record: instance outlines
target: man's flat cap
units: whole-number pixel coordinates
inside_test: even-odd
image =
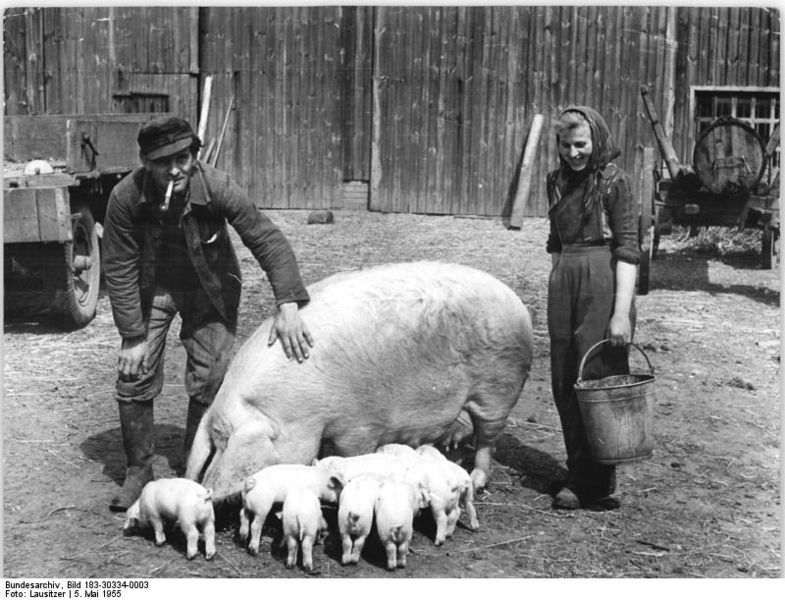
[[[141,128],[137,138],[141,153],[150,161],[164,156],[175,154],[189,147],[198,138],[188,122],[178,117],[171,116],[154,119],[144,124]]]

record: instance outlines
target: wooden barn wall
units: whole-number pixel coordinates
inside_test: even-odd
[[[524,144],[535,113],[546,117],[525,216],[545,216],[548,207],[544,189],[544,175],[558,164],[551,124],[554,117],[569,104],[589,104],[602,112],[622,150],[621,165],[633,172],[649,127],[643,117],[639,86],[648,85],[659,104],[674,92],[669,82],[675,63],[675,9],[667,7],[501,7],[379,7],[375,24],[374,118],[373,161],[371,208],[387,211],[488,215],[508,215]]]
[[[5,70],[11,68],[12,80],[6,74],[6,114],[69,113],[144,112],[145,106],[156,99],[169,110],[191,117],[196,116],[198,77],[196,27],[197,9],[165,7],[108,7],[8,9],[4,15],[4,34],[7,42],[4,51]]]
[[[227,130],[226,145],[233,150],[222,156],[222,164],[234,169],[241,182],[246,185],[259,206],[281,208],[326,208],[339,205],[343,172],[342,98],[344,53],[341,47],[342,9],[338,7],[250,7],[202,9],[201,68],[203,75],[214,75],[211,110],[216,114],[210,121],[213,135],[222,123],[231,94],[236,94],[233,127]]]
[[[646,84],[680,158],[689,162],[693,144],[692,85],[779,87],[779,11],[761,7],[588,6],[314,7],[121,7],[9,8],[4,13],[4,78],[6,114],[119,112],[167,109],[199,122],[197,110],[206,75],[213,77],[207,140],[216,139],[228,114],[227,128],[219,163],[248,186],[261,206],[303,208],[339,207],[343,180],[371,181],[373,210],[507,216],[526,137],[535,113],[545,117],[526,216],[544,216],[547,208],[543,185],[545,174],[558,163],[551,121],[569,103],[589,104],[604,114],[623,152],[619,160],[639,187],[642,147],[656,145],[640,97],[640,86]]]

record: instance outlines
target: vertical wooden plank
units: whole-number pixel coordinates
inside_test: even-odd
[[[523,63],[528,61],[533,65],[531,83],[525,86],[529,94],[525,105],[530,106],[533,113],[542,112],[546,109],[543,99],[543,92],[547,75],[545,68],[546,52],[546,31],[544,19],[544,10],[538,6],[526,8],[529,13],[529,25],[526,36],[529,41],[528,47],[522,48],[519,62]],[[521,85],[525,84],[521,80]]]
[[[557,46],[555,50],[558,61],[557,71],[554,75],[554,81],[556,85],[554,87],[554,103],[561,109],[571,102],[567,94],[567,86],[570,73],[569,65],[571,41],[570,36],[570,18],[572,7],[560,6],[562,7],[555,7],[556,15],[555,23],[557,27],[556,32]]]
[[[749,85],[749,52],[751,32],[750,29],[750,22],[751,12],[749,8],[739,7],[740,19],[740,25],[738,46],[739,52],[737,81],[739,85],[744,86]]]
[[[535,67],[534,60],[526,61],[526,56],[534,57],[528,53],[528,47],[531,41],[527,39],[530,26],[530,7],[509,7],[510,17],[505,20],[508,49],[507,66],[504,83],[506,94],[506,109],[505,120],[499,133],[503,135],[504,152],[498,161],[498,178],[488,215],[500,216],[505,208],[510,192],[510,186],[514,173],[514,167],[517,163],[516,149],[520,147],[519,132],[522,128],[521,123],[525,118],[530,101],[527,90],[520,87],[521,81],[528,81],[533,88],[535,84],[533,73]]]
[[[448,159],[446,165],[444,180],[447,194],[442,197],[441,211],[446,214],[450,214],[454,205],[459,206],[467,201],[467,197],[463,193],[458,184],[460,180],[460,154],[461,150],[460,113],[460,98],[458,80],[456,75],[458,66],[457,36],[459,15],[457,6],[448,7],[445,29],[447,44],[446,54],[448,59],[447,74],[447,137]]]
[[[780,87],[780,75],[781,69],[780,65],[781,55],[780,51],[781,45],[781,14],[780,9],[771,9],[770,15],[769,46],[769,59],[768,78],[767,85],[776,87]]]
[[[604,79],[602,105],[611,107],[617,104],[619,100],[619,90],[623,76],[624,38],[625,17],[624,6],[608,7],[609,13],[609,22],[611,26],[605,40],[615,40],[615,43],[608,44],[608,51],[605,58],[606,68]]]
[[[535,79],[534,95],[528,105],[530,109],[530,114],[544,114],[543,132],[540,147],[534,181],[532,197],[537,201],[531,213],[527,213],[526,216],[544,216],[547,212],[547,197],[541,192],[543,183],[548,166],[547,153],[543,151],[552,136],[548,127],[551,117],[550,106],[545,102],[546,79],[549,75],[545,68],[547,58],[543,55],[549,42],[548,37],[549,33],[545,29],[545,12],[539,7],[534,7],[531,21],[530,32],[536,35],[532,52],[527,57],[530,61],[532,56],[536,57],[536,63],[539,74]],[[526,129],[523,127],[518,148],[522,145]]]
[[[761,16],[762,26],[758,33],[759,37],[759,64],[758,81],[757,85],[762,86],[774,85],[779,86],[779,81],[769,79],[769,66],[775,59],[769,54],[770,48],[770,41],[772,30],[772,15],[776,15],[777,11],[767,8],[759,8],[762,14]]]
[[[400,60],[397,60],[395,66],[397,70],[395,77],[398,83],[395,87],[396,105],[394,109],[396,113],[397,132],[394,156],[390,157],[394,162],[394,176],[396,183],[396,200],[407,205],[410,212],[422,212],[426,206],[408,174],[413,172],[415,162],[414,145],[411,138],[413,123],[413,108],[414,84],[412,64],[413,60],[412,44],[416,35],[418,7],[402,7],[398,14],[401,21],[396,33],[398,40],[395,45],[400,48],[399,53]]]
[[[6,109],[6,116],[32,113],[36,107],[31,104],[26,91],[28,87],[29,67],[27,63],[26,37],[29,26],[29,20],[26,15],[26,8],[7,8],[3,24],[4,53],[3,60],[4,68],[3,72]],[[42,46],[40,56],[44,56]],[[43,13],[41,17],[43,23]]]
[[[591,106],[589,89],[591,81],[590,74],[590,67],[587,55],[588,51],[587,47],[588,25],[589,27],[588,14],[588,7],[584,6],[577,6],[575,10],[572,26],[575,51],[573,71],[575,82],[575,86],[572,96],[577,99],[579,97],[581,102]]]
[[[429,33],[430,9],[418,9],[414,17],[413,39],[410,43],[415,50],[412,60],[412,73],[414,89],[413,118],[412,125],[414,129],[412,133],[414,145],[411,182],[417,195],[416,203],[423,206],[427,206],[429,202],[427,190],[427,182],[429,175],[427,169],[428,139],[427,135],[429,108],[428,109],[429,93],[430,47]]]
[[[467,94],[470,102],[468,109],[471,130],[467,145],[471,162],[471,166],[466,176],[467,184],[467,197],[477,198],[481,190],[481,179],[479,167],[483,154],[483,116],[485,101],[485,83],[482,65],[485,48],[483,33],[488,12],[482,7],[471,7],[468,14],[470,21],[467,26],[467,30],[470,37],[467,60],[468,82]]]
[[[291,182],[288,177],[289,137],[289,130],[290,108],[287,104],[288,94],[290,83],[288,66],[291,60],[288,45],[288,32],[291,19],[291,10],[285,7],[275,8],[276,17],[275,26],[275,36],[276,48],[275,55],[277,76],[274,83],[275,95],[271,100],[279,107],[277,112],[280,118],[277,122],[275,141],[277,151],[273,158],[276,165],[276,178],[275,182],[276,196],[275,201],[277,206],[287,208]]]
[[[359,50],[359,43],[357,39],[358,17],[358,7],[345,7],[342,12],[341,33],[341,52],[342,68],[341,73],[343,101],[341,103],[342,109],[341,113],[342,147],[342,163],[345,179],[350,180],[356,179],[355,174],[356,166],[354,160],[354,144],[359,124],[355,125],[354,118],[357,109],[358,99],[354,93],[354,76],[356,72],[356,63]]]
[[[457,106],[459,113],[460,127],[458,133],[459,148],[456,158],[457,173],[456,184],[459,196],[458,209],[465,211],[464,207],[475,194],[470,187],[469,173],[473,164],[471,152],[471,145],[473,125],[471,107],[471,94],[473,75],[471,71],[471,54],[473,46],[471,36],[471,26],[470,22],[474,11],[471,7],[460,6],[458,10],[456,29],[456,83],[458,91]]]
[[[359,172],[356,178],[362,180],[370,180],[370,151],[372,104],[372,55],[373,35],[372,22],[374,8],[369,6],[359,7],[357,19],[358,27],[357,40],[359,45],[359,49],[356,55],[355,80],[355,92],[358,100],[355,112],[355,127],[359,124],[354,140],[354,153],[357,157]]]
[[[382,92],[380,87],[383,74],[381,66],[384,35],[385,15],[386,7],[375,7],[374,12],[374,39],[375,45],[372,82],[373,88],[373,107],[371,157],[371,167],[369,209],[383,211],[384,207],[384,200],[382,196],[382,188],[381,184],[383,179],[382,166],[379,154],[381,130],[380,119],[381,108],[380,104]]]
[[[622,145],[627,131],[627,116],[625,112],[629,105],[631,78],[632,72],[637,69],[637,50],[640,29],[635,26],[636,7],[623,7],[623,22],[621,42],[622,48],[621,74],[618,84],[616,102],[610,105],[611,109],[604,115],[613,136]]]
[[[755,6],[750,9],[750,37],[748,63],[748,85],[752,86],[756,86],[760,85],[759,81],[760,63],[760,33],[763,27],[762,18],[762,11]]]
[[[43,22],[42,9],[34,8],[25,8],[24,13],[23,31],[24,39],[24,56],[25,76],[24,80],[26,89],[25,102],[33,111],[45,112],[45,107],[44,83],[45,79],[44,66],[41,61],[44,57],[43,50]]]
[[[239,135],[242,144],[241,161],[244,171],[241,176],[245,178],[247,188],[253,191],[258,207],[266,207],[270,205],[270,165],[264,161],[267,154],[262,154],[261,149],[269,144],[269,131],[263,128],[262,114],[271,107],[269,99],[264,96],[263,92],[267,87],[261,65],[266,61],[268,37],[266,29],[263,25],[266,14],[262,7],[256,10],[243,9],[241,16],[247,24],[249,41],[247,58],[248,62],[247,73],[241,70],[240,75],[242,100],[238,99],[238,108],[241,120],[254,135]],[[255,178],[249,176],[254,170],[258,171]]]
[[[544,134],[546,154],[550,159],[543,170],[547,172],[557,160],[553,157],[557,156],[555,144],[555,138],[549,125],[559,112],[558,98],[555,93],[555,86],[559,75],[558,68],[558,8],[549,6],[539,10],[544,10],[545,37],[543,46],[546,52],[546,58],[544,64],[544,72],[547,79],[543,91],[542,110],[546,117]]]
[[[486,105],[483,113],[481,147],[481,155],[478,190],[476,196],[478,205],[492,184],[490,180],[491,176],[493,159],[492,154],[494,124],[498,109],[498,89],[494,81],[494,71],[498,62],[497,19],[493,11],[487,11],[483,33],[483,83],[485,90]]]
[[[390,187],[388,192],[392,209],[396,212],[409,212],[412,206],[410,198],[404,195],[401,183],[404,132],[399,125],[403,119],[403,113],[407,108],[403,100],[403,94],[405,87],[403,65],[397,59],[405,41],[405,7],[399,7],[390,13],[391,25],[390,30],[391,58],[387,66],[391,83],[389,101],[387,107],[388,120],[385,124],[385,134],[389,140],[384,156],[386,160],[386,169],[390,175],[389,181]]]
[[[703,80],[700,76],[698,64],[701,59],[700,50],[702,8],[689,8],[689,20],[687,76],[682,89],[685,93],[692,86],[699,84]],[[682,142],[681,147],[680,161],[685,164],[691,164],[691,151],[694,139],[694,115],[689,96],[685,100],[681,123]]]
[[[728,64],[727,41],[730,35],[729,27],[730,27],[731,7],[718,7],[717,48],[717,59],[718,65],[717,69],[719,85],[728,85],[733,81],[729,79],[728,72]]]
[[[662,88],[662,103],[664,107],[662,121],[666,133],[672,140],[674,131],[675,111],[675,99],[677,64],[676,65],[678,47],[677,36],[677,19],[678,7],[665,7],[666,19],[664,38],[665,49],[663,61],[664,69]],[[653,141],[650,145],[654,147]]]
[[[502,74],[499,69],[506,61],[505,54],[508,50],[504,27],[507,17],[502,11],[509,10],[509,7],[497,7],[489,9],[490,36],[489,45],[491,49],[490,64],[487,74],[487,84],[491,92],[490,96],[488,117],[484,139],[485,145],[485,168],[483,172],[483,185],[473,202],[464,209],[474,214],[486,215],[490,213],[493,200],[499,196],[495,189],[501,178],[497,172],[499,160],[499,152],[503,147],[500,137],[503,127],[503,120],[505,116],[505,88],[502,81]]]
[[[305,183],[301,187],[304,201],[309,208],[318,208],[315,195],[325,192],[327,188],[327,161],[330,150],[327,122],[324,118],[326,82],[324,78],[328,67],[323,61],[321,47],[324,41],[325,30],[320,25],[325,22],[327,7],[319,7],[315,10],[306,8],[301,11],[302,21],[307,23],[305,34],[301,40],[305,45],[307,68],[305,74],[309,79],[303,83],[301,74],[293,73],[299,84],[300,88],[307,87],[308,93],[307,118],[311,135],[303,139],[301,130],[297,131],[298,145],[294,174]],[[311,161],[316,167],[317,179],[299,177],[300,167],[303,163],[302,158]],[[323,155],[320,159],[313,155],[313,146],[323,148]],[[300,148],[305,148],[305,152],[301,152]]]
[[[720,16],[720,9],[716,7],[707,8],[708,17],[704,25],[707,30],[707,42],[706,55],[707,65],[706,82],[710,85],[720,85],[719,59],[718,44],[718,35]]]
[[[585,42],[586,46],[586,59],[585,63],[586,83],[585,101],[588,106],[599,106],[595,98],[595,94],[599,85],[599,73],[598,60],[601,53],[601,49],[605,43],[604,32],[598,26],[598,15],[600,8],[596,6],[591,6],[587,8],[586,21]]]
[[[692,81],[695,83],[707,84],[709,81],[709,70],[711,66],[709,55],[709,22],[711,17],[710,10],[712,9],[702,6],[695,11],[697,11],[696,25],[697,29],[697,43],[695,47],[696,59],[696,76]]]
[[[434,174],[435,192],[432,196],[431,208],[434,212],[441,213],[445,211],[445,195],[442,191],[446,192],[446,180],[448,160],[452,150],[449,143],[449,130],[451,125],[449,121],[449,66],[450,62],[449,39],[449,26],[451,7],[444,7],[438,9],[440,14],[438,35],[439,45],[439,71],[437,99],[438,113],[436,117],[436,145],[437,149]]]
[[[728,20],[727,37],[725,41],[726,45],[727,80],[730,84],[739,85],[739,80],[740,42],[742,25],[741,24],[741,7],[730,7],[728,10]]]

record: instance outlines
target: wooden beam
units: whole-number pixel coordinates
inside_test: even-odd
[[[205,141],[205,137],[209,115],[211,91],[213,75],[209,75],[205,77],[201,106],[200,115],[197,134],[203,145]]]
[[[515,197],[509,226],[513,228],[520,228],[522,223],[523,216],[530,190],[534,170],[533,167],[535,160],[537,147],[540,137],[544,120],[543,114],[535,114],[527,138],[523,155]]]

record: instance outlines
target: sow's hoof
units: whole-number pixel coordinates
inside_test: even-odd
[[[310,212],[307,219],[307,224],[332,224],[334,221],[334,216],[332,211],[326,210],[319,210]]]

